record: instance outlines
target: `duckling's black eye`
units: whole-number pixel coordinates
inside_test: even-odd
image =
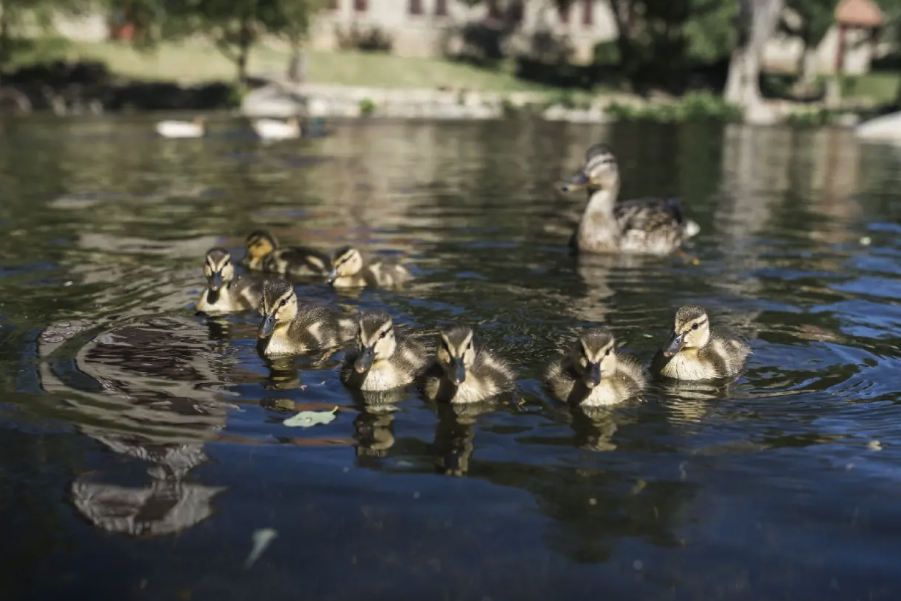
[[[388,334],[390,332],[390,328],[381,333],[380,338],[380,339],[384,339]]]
[[[282,299],[279,304],[280,307],[284,307],[287,303],[287,299]]]
[[[611,353],[612,349],[610,349],[608,348],[605,353],[605,356],[609,356]]]
[[[472,341],[470,341],[467,346],[467,350],[470,350],[472,347]]]
[[[692,326],[692,330],[697,330],[699,327],[699,323],[694,323]]]
[[[231,263],[231,259],[229,258],[223,262],[223,268],[227,266]]]

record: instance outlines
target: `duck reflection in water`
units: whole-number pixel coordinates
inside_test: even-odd
[[[439,420],[436,427],[432,449],[436,471],[443,474],[457,476],[466,475],[469,470],[471,457],[474,451],[475,425],[478,416],[495,410],[498,406],[497,401],[485,401],[462,405],[458,404],[438,403],[436,407]]]
[[[612,440],[618,429],[618,420],[620,416],[616,410],[607,406],[572,406],[568,407],[571,417],[571,424],[574,434],[574,444],[579,448],[594,451],[611,451],[616,450],[617,446]]]
[[[354,421],[354,438],[357,467],[375,468],[380,462],[378,460],[388,457],[389,451],[395,444],[395,437],[393,431],[394,414],[397,408],[390,404],[374,404],[363,406]]]
[[[206,441],[214,439],[225,425],[229,405],[222,403],[212,389],[218,386],[231,367],[219,354],[210,352],[208,340],[190,319],[167,318],[129,325],[93,337],[70,360],[65,353],[55,354],[78,330],[52,325],[39,337],[40,373],[41,386],[49,393],[65,399],[78,429],[116,454],[146,462],[150,483],[141,487],[114,481],[113,469],[120,470],[123,464],[107,461],[102,469],[77,476],[69,490],[75,508],[98,528],[131,535],[154,536],[181,531],[211,516],[213,499],[226,488],[184,481],[191,470],[208,460],[203,448]]]

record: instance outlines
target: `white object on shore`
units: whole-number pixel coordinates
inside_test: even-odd
[[[257,135],[262,139],[267,140],[280,140],[298,138],[301,136],[301,130],[298,118],[293,116],[284,121],[273,119],[257,119],[252,122],[252,126]]]
[[[896,112],[877,117],[866,121],[857,126],[855,130],[855,134],[857,138],[867,140],[894,141],[901,142],[901,112]]]
[[[192,121],[178,121],[170,120],[158,122],[155,127],[156,130],[159,135],[166,138],[198,138],[205,135],[205,120],[203,116],[198,116]]]

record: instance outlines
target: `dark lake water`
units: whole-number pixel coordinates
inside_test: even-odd
[[[152,137],[152,119],[0,121],[0,524],[0,587],[3,600],[113,599],[162,600],[526,600],[571,599],[714,600],[897,600],[901,594],[901,350],[901,150],[859,145],[848,132],[705,126],[590,126],[546,123],[337,123],[332,136],[261,146],[235,121],[219,121],[204,141],[165,141]],[[419,278],[404,290],[340,295],[322,285],[297,286],[299,297],[349,308],[387,308],[398,322],[428,331],[451,318],[475,324],[478,336],[517,366],[519,401],[479,414],[430,405],[413,390],[393,409],[364,406],[344,389],[336,375],[339,358],[266,362],[255,352],[256,315],[209,319],[194,315],[193,304],[202,288],[202,255],[214,244],[240,251],[246,233],[262,225],[284,241],[332,249],[353,240],[367,250],[405,255]],[[714,323],[743,332],[755,349],[746,373],[728,388],[650,386],[642,400],[587,414],[552,402],[539,379],[548,361],[580,325],[605,323],[625,345],[625,351],[647,360],[666,337],[675,307],[689,302],[707,306]],[[565,246],[585,198],[557,194],[552,184],[578,166],[585,148],[598,140],[611,144],[620,159],[625,197],[678,194],[702,230],[688,251],[700,259],[576,260]],[[334,422],[305,429],[282,424],[293,412],[338,408]],[[267,528],[278,534],[255,562],[246,567],[256,533]]]

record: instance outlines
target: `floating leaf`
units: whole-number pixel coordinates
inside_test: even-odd
[[[306,428],[321,424],[327,424],[336,419],[337,406],[331,411],[303,411],[283,421],[283,425],[290,427],[302,427]]]
[[[251,551],[244,564],[245,569],[250,568],[263,553],[266,549],[277,536],[277,531],[271,528],[264,528],[254,531],[252,538],[253,542],[253,546]]]

